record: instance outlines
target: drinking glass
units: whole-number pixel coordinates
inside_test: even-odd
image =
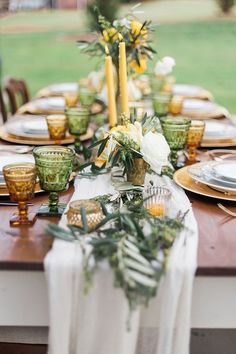
[[[65,137],[66,132],[67,128],[67,119],[65,115],[54,114],[52,115],[48,115],[46,118],[49,134],[51,139],[55,141],[55,144],[60,145],[62,139],[66,138]]]
[[[43,216],[55,216],[62,215],[67,204],[59,203],[58,192],[64,191],[68,188],[68,184],[71,173],[73,167],[72,163],[74,158],[75,152],[71,149],[67,147],[59,146],[45,146],[43,147],[38,147],[33,150],[33,153],[35,160],[37,172],[41,188],[49,193],[49,204],[43,204],[38,211],[37,214]]]
[[[64,95],[65,103],[66,107],[70,108],[72,107],[76,107],[78,103],[79,99],[78,93],[76,92],[65,92]]]
[[[154,94],[152,98],[153,106],[154,111],[157,116],[160,117],[166,116],[169,112],[169,108],[171,100],[172,94],[173,93],[165,92],[159,92],[155,94]]]
[[[191,122],[188,118],[183,117],[179,116],[180,117],[168,117],[161,119],[161,122],[163,133],[170,147],[171,152],[170,156],[171,162],[172,163],[174,167],[178,167],[177,162],[178,164],[178,152],[184,149],[187,142],[188,132]]]
[[[157,186],[148,186],[144,191],[143,195],[144,199],[144,206],[151,215],[157,217],[162,217],[166,215],[168,210],[169,201],[171,196],[171,192],[170,191],[167,187]]]
[[[89,111],[87,107],[78,107],[74,108],[69,108],[65,110],[65,113],[68,120],[69,133],[76,136],[75,143],[75,148],[78,150],[81,144],[79,137],[81,135],[86,133],[87,131],[88,126],[89,122]]]
[[[187,143],[188,153],[188,160],[191,164],[192,163],[196,162],[196,150],[199,145],[200,145],[204,132],[205,126],[205,122],[198,120],[192,120],[191,123],[188,133]]]
[[[182,109],[183,105],[183,97],[181,96],[177,96],[177,95],[173,97],[170,103],[170,108],[169,106],[170,112],[173,115],[177,115],[181,114]]]
[[[33,198],[36,181],[36,169],[34,164],[30,163],[19,163],[15,164],[10,164],[3,167],[3,173],[9,193],[10,197],[12,201],[18,202],[18,213],[13,215],[10,221],[10,226],[31,225],[34,223],[36,218],[36,214],[28,213],[28,209],[27,202]]]
[[[81,86],[79,89],[79,100],[81,105],[87,107],[91,107],[94,102],[96,97],[96,93],[95,92],[90,90],[86,87]]]

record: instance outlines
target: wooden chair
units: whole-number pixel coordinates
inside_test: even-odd
[[[15,114],[19,107],[29,101],[29,92],[27,88],[27,86],[24,80],[20,79],[12,78],[8,78],[5,83],[5,87],[4,88],[8,96],[9,102],[10,110],[12,114]]]
[[[7,120],[7,112],[4,101],[3,97],[3,93],[1,87],[0,88],[0,115],[1,113],[3,123],[5,123]]]

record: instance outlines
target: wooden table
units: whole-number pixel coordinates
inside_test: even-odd
[[[187,193],[192,205],[199,229],[198,267],[193,289],[192,328],[236,328],[236,313],[235,304],[236,282],[236,237],[235,233],[236,225],[236,218],[232,218],[223,213],[217,206],[217,200],[201,196],[191,193]],[[10,216],[14,212],[15,207],[0,206],[0,326],[48,326],[47,291],[43,263],[44,258],[50,249],[53,241],[51,237],[45,234],[45,228],[48,222],[58,222],[59,218],[38,218],[33,227],[10,228],[9,223]],[[0,343],[0,352],[16,354],[22,348]],[[46,346],[34,346],[26,347],[22,346],[25,353],[46,353]],[[47,194],[37,194],[33,201],[34,205],[30,210],[37,210],[41,203],[47,200]],[[68,191],[61,194],[60,198],[63,202],[68,202],[73,192],[73,186]],[[222,203],[236,212],[236,203],[230,202]]]
[[[199,228],[198,268],[197,275],[202,276],[236,276],[236,219],[226,215],[217,206],[217,200],[200,196],[188,192],[187,195],[192,203],[193,209]],[[53,241],[51,237],[45,234],[45,229],[48,222],[57,222],[59,219],[55,217],[51,218],[39,217],[33,227],[21,226],[23,227],[10,227],[9,222],[10,217],[17,207],[12,207],[0,206],[0,270],[43,271],[43,260],[50,248]],[[39,208],[40,204],[47,201],[47,195],[45,193],[36,195],[33,202],[34,206],[30,207],[30,211],[35,211]],[[68,202],[73,192],[73,187],[70,187],[68,191],[61,194],[60,201]],[[224,202],[230,209],[236,212],[236,203],[232,202]]]

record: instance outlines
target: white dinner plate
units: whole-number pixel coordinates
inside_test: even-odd
[[[65,107],[65,101],[64,97],[48,97],[46,98],[40,98],[33,101],[32,102],[36,108],[46,110],[50,109],[54,110],[62,109],[62,111]]]
[[[183,102],[182,114],[191,112],[200,113],[210,113],[215,110],[216,110],[217,106],[214,102],[206,101],[199,99],[185,99]]]
[[[189,167],[188,170],[189,175],[192,177],[195,182],[199,182],[204,184],[225,194],[230,195],[236,195],[236,184],[228,182],[216,180],[212,175],[212,170],[216,163],[215,161],[209,161],[211,162],[206,162],[198,163]]]
[[[23,132],[30,134],[48,135],[48,130],[47,123],[45,118],[41,118],[43,119],[31,120],[29,120],[21,123]]]
[[[230,182],[232,182],[236,183],[236,162],[232,161],[225,161],[221,162],[217,162],[214,166],[213,169],[214,173],[217,177],[221,177],[221,179],[224,179]]]
[[[62,94],[66,92],[77,92],[78,90],[78,84],[76,83],[72,83],[72,82],[70,83],[62,83],[50,85],[48,88],[52,93],[58,94]]]
[[[9,121],[5,126],[6,131],[10,134],[18,137],[31,138],[40,138],[44,139],[48,137],[49,136],[48,129],[47,130],[45,123],[46,125],[45,117],[43,116],[32,116],[32,118],[31,119],[30,115],[26,117],[28,118],[16,120],[14,122],[10,120]],[[34,126],[37,130],[33,132]]]
[[[173,87],[173,93],[174,95],[178,95],[186,97],[195,97],[199,96],[199,98],[204,90],[202,88],[198,86],[186,84],[174,84]]]
[[[232,139],[236,138],[236,127],[233,126],[228,124],[216,122],[217,121],[206,121],[205,129],[203,139],[208,140],[217,140]]]

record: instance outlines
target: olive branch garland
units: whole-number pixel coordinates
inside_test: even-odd
[[[122,289],[128,301],[131,313],[139,304],[148,304],[149,300],[156,295],[160,279],[165,270],[169,253],[175,239],[184,227],[183,222],[184,215],[179,215],[177,219],[172,219],[167,217],[161,218],[156,218],[151,216],[142,205],[142,199],[136,190],[133,194],[131,190],[127,199],[127,193],[123,193],[122,197],[123,199],[122,208],[119,208],[119,203],[116,201],[111,202],[109,196],[100,196],[101,204],[104,215],[104,219],[98,224],[94,231],[89,233],[87,217],[85,209],[81,207],[82,227],[67,225],[67,229],[62,228],[55,224],[48,224],[47,229],[48,234],[57,238],[70,242],[76,242],[80,244],[84,255],[84,260],[83,264],[85,279],[85,288],[87,292],[92,283],[93,276],[101,261],[107,260],[114,273],[115,286]],[[84,243],[93,246],[91,251],[88,256],[84,250]],[[108,203],[112,203],[113,211],[108,213],[107,207]],[[90,237],[86,238],[87,233]]]

